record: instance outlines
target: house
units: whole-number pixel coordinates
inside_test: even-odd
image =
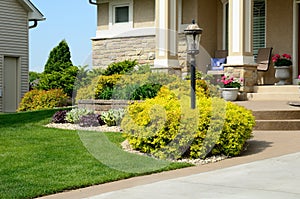
[[[177,73],[187,70],[186,46],[184,30],[194,18],[203,30],[200,53],[197,57],[197,65],[199,70],[205,71],[207,65],[216,50],[228,50],[227,65],[224,70],[237,74],[245,80],[244,92],[253,92],[253,87],[257,82],[257,75],[255,57],[259,48],[272,47],[274,53],[287,53],[292,55],[293,59],[292,77],[295,83],[299,73],[300,51],[300,33],[299,29],[300,19],[300,1],[293,0],[179,0],[89,0],[90,3],[97,6],[98,19],[96,36],[92,38],[93,52],[93,67],[104,67],[112,62],[130,58],[136,59],[140,62],[153,64],[153,69]],[[265,84],[274,84],[274,70],[272,66],[265,76]]]
[[[29,69],[29,48],[28,50],[29,42],[29,29],[36,27],[38,21],[44,20],[43,14],[28,0],[11,0],[7,1],[2,1],[0,5],[0,112],[15,112],[22,97],[29,89],[28,77]]]

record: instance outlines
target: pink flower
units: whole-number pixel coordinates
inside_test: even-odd
[[[277,57],[273,57],[272,60],[274,62],[275,62],[279,59]]]
[[[300,74],[298,77],[299,81],[300,79]]]
[[[291,59],[291,55],[287,54],[283,54],[282,56],[287,59]]]

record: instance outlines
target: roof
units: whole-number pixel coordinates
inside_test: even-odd
[[[34,5],[30,0],[18,0],[23,7],[24,5],[24,7],[28,12],[29,21],[33,21],[35,20],[40,21],[45,20],[44,16]]]

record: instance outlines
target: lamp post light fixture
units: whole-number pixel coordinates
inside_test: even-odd
[[[187,49],[187,54],[191,55],[190,63],[191,81],[191,109],[195,109],[196,105],[196,94],[195,96],[196,88],[195,89],[196,81],[196,66],[195,55],[198,54],[199,54],[200,43],[201,35],[203,30],[195,23],[195,20],[192,20],[192,24],[189,25],[184,31],[186,37]]]

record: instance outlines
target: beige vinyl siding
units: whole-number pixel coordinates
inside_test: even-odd
[[[29,63],[28,59],[29,55],[28,48],[28,13],[17,0],[11,0],[7,1],[2,1],[0,5],[0,85],[2,89],[4,82],[3,71],[4,67],[3,60],[4,56],[18,57],[20,70],[19,71],[20,75],[19,74],[21,85],[18,86],[19,99],[18,100],[19,102],[21,98],[28,90],[28,77]],[[0,98],[0,112],[3,111],[3,98]]]
[[[1,91],[3,96],[3,86],[4,82],[2,81],[3,79],[3,73],[4,73],[3,69],[2,65],[3,67],[3,60],[4,62],[3,58],[4,58],[1,54],[0,52],[0,88],[2,89]],[[3,102],[3,97],[0,97],[0,112],[2,112]]]

